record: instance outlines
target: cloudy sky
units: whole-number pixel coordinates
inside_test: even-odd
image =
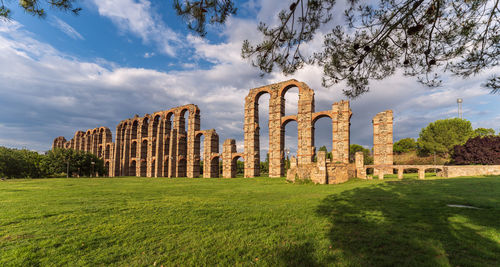
[[[12,21],[0,21],[0,146],[30,149],[40,151],[49,150],[54,137],[64,136],[69,140],[77,130],[106,126],[114,132],[120,120],[190,103],[200,106],[203,129],[216,129],[220,136],[221,143],[228,138],[236,139],[240,152],[243,146],[243,113],[244,99],[249,89],[292,78],[305,82],[316,91],[316,111],[331,109],[331,103],[345,99],[342,94],[343,84],[328,88],[321,87],[321,68],[309,65],[291,77],[273,73],[261,78],[258,71],[240,57],[241,44],[244,39],[257,40],[261,37],[255,28],[259,20],[275,24],[277,12],[287,6],[288,1],[270,1],[260,0],[238,1],[239,13],[223,26],[209,28],[207,39],[202,39],[187,30],[185,25],[171,8],[171,1],[127,0],[85,0],[80,2],[83,10],[79,17],[49,9],[49,15],[44,19],[33,18],[13,5]],[[407,137],[417,137],[421,128],[433,121],[457,116],[457,97],[463,98],[464,117],[472,122],[473,126],[500,129],[500,95],[492,95],[480,85],[494,73],[500,72],[498,67],[466,80],[445,75],[443,87],[431,89],[421,86],[415,79],[397,75],[371,84],[371,92],[351,101],[352,116],[351,125],[351,142],[370,147],[372,143],[371,119],[376,113],[389,109],[395,110],[394,141]],[[324,145],[331,149],[331,121],[321,118],[316,125],[316,147]],[[261,146],[264,151],[268,146],[266,114],[269,97],[263,96],[259,102],[261,118]],[[297,142],[296,124],[290,122],[286,129],[286,146],[294,152]],[[297,92],[295,88],[287,93],[287,115],[296,112]],[[322,35],[328,32],[326,28],[306,47],[311,51],[321,48]]]

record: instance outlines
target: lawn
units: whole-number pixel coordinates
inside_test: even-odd
[[[409,176],[401,181],[394,178],[367,181],[353,180],[341,185],[289,184],[284,179],[256,178],[249,179],[125,178],[92,178],[14,180],[0,181],[0,266],[110,266],[233,265],[292,266],[436,266],[498,266],[500,262],[500,176],[470,177],[447,179],[429,178],[425,180],[416,180]],[[446,204],[475,206],[479,209],[450,207]]]

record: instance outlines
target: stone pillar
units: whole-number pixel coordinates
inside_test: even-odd
[[[269,177],[282,177],[284,174],[284,164],[283,160],[284,156],[284,151],[283,132],[281,127],[282,107],[282,98],[277,90],[272,90],[269,102],[269,167]]]
[[[333,116],[332,121],[332,163],[343,163],[348,164],[349,162],[350,130],[350,119],[352,115],[352,112],[349,106],[349,101],[340,101],[332,105]]]
[[[313,123],[312,116],[315,110],[314,99],[314,91],[308,87],[305,83],[298,83],[299,91],[298,113],[297,116],[298,140],[297,157],[298,165],[308,164],[313,162],[314,152],[315,154],[314,141],[314,128]]]
[[[401,179],[399,180],[403,179],[404,169],[402,168],[398,168],[398,179]]]
[[[159,120],[157,128],[156,145],[155,166],[155,177],[162,177],[164,176],[163,172],[164,156],[164,150],[163,152],[164,146],[164,140],[165,122],[163,116],[159,118]]]
[[[425,179],[425,168],[419,168],[418,171],[418,178],[421,179]]]
[[[378,178],[379,180],[383,180],[384,179],[384,175],[385,169],[383,168],[379,169],[378,170]],[[374,169],[374,173],[375,173],[377,169]]]
[[[214,155],[219,153],[219,137],[214,129],[207,131],[204,142],[204,152],[203,159],[204,157],[203,174],[203,178],[215,178],[219,176],[218,170],[219,168],[219,159],[214,163],[212,159]]]
[[[223,147],[222,157],[223,165],[223,178],[234,178],[232,172],[232,154],[237,152],[236,151],[236,143],[234,139],[228,139],[224,142]]]
[[[355,161],[356,177],[362,179],[366,179],[366,170],[364,167],[364,156],[363,152],[359,151],[355,153]]]
[[[190,178],[198,177],[200,175],[199,160],[199,142],[198,145],[198,164],[196,167],[195,152],[195,147],[196,131],[200,131],[200,112],[197,106],[193,105],[189,105],[188,129],[187,130],[187,149],[186,153],[187,163],[187,171],[186,175]]]
[[[245,168],[245,177],[253,177],[260,176],[260,156],[259,129],[260,131],[259,123],[258,104],[257,95],[251,90],[249,94],[245,99],[245,107],[244,130],[244,138]]]
[[[170,138],[169,142],[170,142],[169,148],[168,169],[168,177],[172,178],[176,177],[177,157],[177,129],[175,129],[175,122],[173,127],[171,131],[170,132]]]
[[[326,155],[327,151],[318,151],[317,156],[317,170],[319,170],[315,173],[310,173],[315,177],[311,177],[312,179],[315,183],[324,184],[328,184],[328,178],[326,166],[326,162],[327,160]]]
[[[123,147],[122,149],[123,157],[121,165],[121,175],[123,176],[127,176],[129,172],[128,173],[129,163],[130,143],[130,127],[128,123],[125,127],[124,134]]]
[[[175,169],[175,175],[172,177],[186,177],[187,165],[187,133],[185,129],[184,113],[184,109],[177,109],[174,119],[175,121],[175,128],[177,132],[176,145],[177,149],[175,154],[177,158],[175,164],[176,168]],[[181,164],[180,161],[186,158],[186,164]]]
[[[373,145],[374,161],[374,165],[393,165],[393,114],[392,110],[388,110],[383,112],[378,113],[373,119]],[[378,174],[374,170],[374,175]]]
[[[120,162],[121,154],[122,134],[122,125],[120,122],[116,128],[115,144],[114,147],[112,155],[111,173],[110,176],[115,177],[120,175]],[[84,146],[85,148],[85,143]]]

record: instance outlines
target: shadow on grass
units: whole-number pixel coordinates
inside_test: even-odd
[[[311,256],[302,256],[298,260],[307,265],[322,265],[397,266],[401,265],[420,266],[448,265],[457,266],[498,266],[500,260],[500,177],[490,178],[469,178],[423,181],[398,181],[360,188],[329,196],[322,201],[316,211],[319,216],[327,218],[331,224],[327,236],[335,250],[340,251],[320,258],[319,263]],[[475,206],[481,209],[468,209],[448,207],[447,204],[458,204]],[[290,254],[286,253],[281,257],[285,260]],[[304,251],[310,254],[315,253],[309,249]]]

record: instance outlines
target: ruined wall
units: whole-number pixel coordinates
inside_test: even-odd
[[[500,165],[467,165],[463,166],[443,166],[443,177],[451,178],[452,177],[468,176],[489,175],[500,175]]]
[[[167,177],[197,177],[201,174],[200,167],[200,136],[205,135],[204,154],[204,162],[208,160],[206,177],[217,177],[216,167],[211,166],[212,158],[218,154],[218,136],[215,130],[200,131],[200,110],[196,105],[190,104],[168,110],[147,114],[142,117],[137,116],[121,121],[116,128],[115,144],[112,140],[112,135],[110,129],[103,127],[90,129],[85,132],[78,131],[70,141],[66,141],[63,136],[56,138],[53,143],[53,147],[70,148],[92,153],[103,159],[111,177],[118,176]]]
[[[305,84],[296,80],[290,80],[278,83],[251,89],[245,100],[245,121],[244,126],[245,146],[245,177],[254,177],[260,175],[260,145],[259,141],[260,133],[258,106],[258,100],[262,94],[270,94],[269,107],[269,177],[284,177],[284,151],[285,127],[288,122],[297,121],[298,135],[297,160],[298,166],[306,166],[313,162],[315,150],[314,143],[314,125],[317,120],[323,117],[328,117],[332,119],[333,138],[332,143],[335,162],[348,163],[349,157],[349,132],[351,113],[348,100],[333,104],[332,110],[327,111],[315,112],[314,99],[314,91]],[[299,91],[298,111],[296,115],[285,116],[285,95],[288,90],[296,86]]]
[[[297,122],[298,138],[297,157],[293,157],[292,167],[287,175],[300,178],[313,177],[314,181],[320,183],[336,183],[344,181],[354,175],[367,176],[361,168],[363,159],[356,155],[356,164],[349,164],[350,128],[350,121],[352,114],[348,101],[341,101],[333,104],[331,110],[315,112],[314,91],[304,83],[293,79],[286,81],[251,89],[245,100],[244,137],[244,153],[237,153],[235,139],[229,139],[224,142],[223,152],[219,155],[219,137],[214,129],[208,130],[200,130],[200,109],[195,105],[191,104],[153,113],[124,120],[117,125],[114,144],[109,129],[102,127],[85,131],[78,131],[69,142],[63,137],[56,138],[53,142],[53,147],[71,148],[91,152],[105,159],[105,163],[109,170],[109,176],[185,177],[199,177],[201,173],[201,161],[203,160],[203,178],[219,177],[219,160],[223,161],[222,176],[227,178],[236,177],[237,159],[244,159],[245,164],[244,177],[260,176],[260,133],[258,101],[263,94],[269,94],[269,177],[280,177],[284,175],[284,163],[285,125],[292,121]],[[392,149],[393,139],[392,127],[393,119],[391,110],[377,114],[373,119],[374,139],[374,165],[392,165],[393,161]],[[315,154],[314,126],[317,120],[326,116],[332,120],[332,160],[326,159],[326,153],[318,153],[317,162],[313,162]],[[285,116],[285,94],[292,87],[297,87],[299,91],[298,110],[297,114]],[[204,136],[203,155],[200,155],[201,140]]]
[[[200,131],[200,110],[196,105],[190,104],[171,109],[157,112],[140,117],[136,116],[133,118],[121,121],[117,127],[117,136],[115,154],[114,176],[171,177],[198,177],[200,173],[200,135],[210,134],[209,142],[218,142],[218,137],[214,130],[210,131]],[[207,151],[211,152],[212,147],[215,153],[218,148],[212,144]]]
[[[373,119],[373,149],[374,165],[393,165],[393,114],[392,110],[388,110],[383,112],[378,113]],[[384,171],[386,173],[392,173],[392,169]],[[374,173],[374,175],[378,175],[378,173]]]
[[[110,130],[106,127],[98,127],[100,128],[89,129],[85,132],[81,131],[77,131],[74,136],[70,141],[66,141],[65,137],[57,137],[53,142],[52,148],[62,148],[71,149],[79,151],[83,151],[91,153],[104,160],[105,167],[108,172],[108,176],[111,176],[112,164],[112,157],[114,149],[114,144],[112,141],[112,134]]]
[[[287,173],[287,180],[293,182],[297,180],[310,180],[314,183],[319,184],[337,184],[345,182],[350,178],[355,177],[355,170],[354,165],[346,163],[334,163],[327,159],[326,155],[326,151],[318,151],[317,156],[317,161],[300,167],[297,163],[296,157],[292,157],[290,167]]]

